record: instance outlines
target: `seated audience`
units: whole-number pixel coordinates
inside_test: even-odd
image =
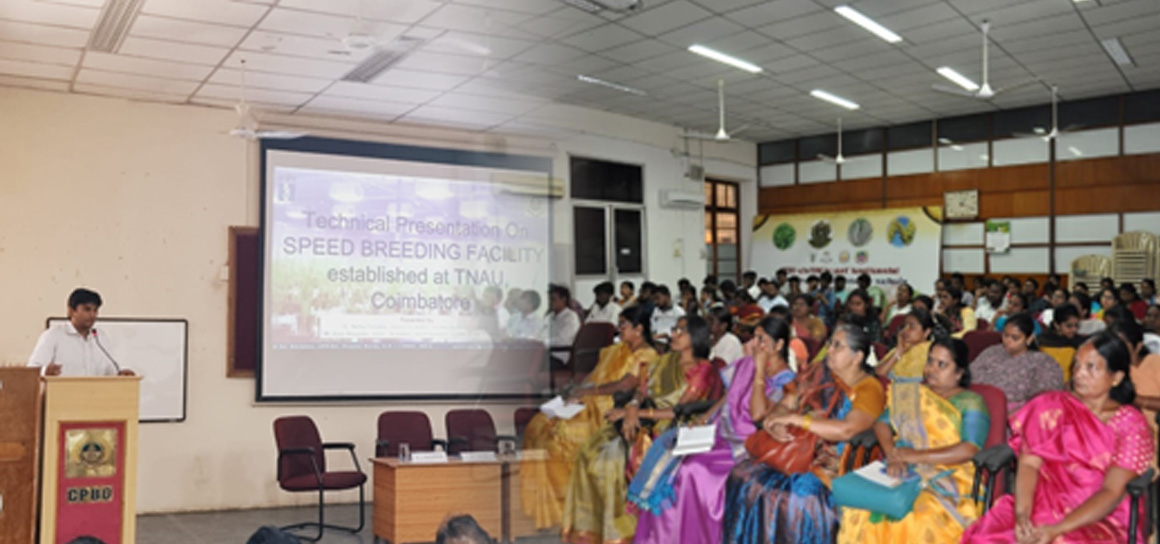
[[[857,283],[858,287],[866,292],[870,297],[873,303],[872,305],[877,308],[881,308],[885,306],[887,302],[887,297],[885,291],[880,287],[874,285],[870,275],[864,273],[857,276]]]
[[[1143,320],[1147,311],[1148,303],[1141,299],[1134,285],[1126,282],[1121,284],[1118,291],[1119,301],[1130,310],[1136,320]]]
[[[767,313],[775,306],[789,306],[788,301],[780,294],[780,287],[775,281],[765,280],[760,285],[761,293],[757,300],[757,304]]]
[[[1026,300],[1025,310],[1035,315],[1048,308],[1048,301],[1039,296],[1039,285],[1036,279],[1029,277],[1023,281],[1021,294],[1022,293]]]
[[[1102,333],[1084,343],[1077,353],[1073,376],[1074,392],[1051,391],[1037,397],[1012,416],[1010,446],[1019,456],[1014,492],[1000,498],[988,512],[967,530],[962,542],[1126,542],[1130,506],[1124,492],[1129,481],[1149,468],[1154,453],[1152,436],[1143,415],[1132,404],[1135,395],[1130,373],[1130,356],[1124,342],[1113,333]],[[1145,542],[1145,522],[1140,522],[1136,542]]]
[[[1026,312],[1032,315],[1035,314],[1029,308],[1029,297],[1024,293],[1013,293],[1008,299],[1005,307],[996,313],[996,318],[992,323],[993,329],[1001,332],[1009,316]],[[1043,332],[1038,320],[1034,320],[1034,334],[1037,336]]]
[[[447,519],[438,529],[435,540],[435,544],[494,544],[494,540],[478,523],[471,515],[459,515]]]
[[[522,291],[519,296],[516,311],[512,313],[511,319],[508,330],[508,336],[512,338],[525,339],[545,340],[546,334],[544,317],[537,312],[541,304],[540,294],[533,290]]]
[[[799,337],[811,338],[819,342],[824,341],[827,335],[827,328],[823,321],[811,313],[812,303],[812,299],[809,295],[799,294],[793,298],[791,309],[791,313],[793,317],[792,323],[795,335]]]
[[[653,297],[655,307],[651,316],[654,339],[658,342],[667,344],[672,330],[676,325],[678,320],[686,315],[684,309],[674,304],[669,289],[666,285],[657,285]]]
[[[705,315],[701,312],[696,288],[690,284],[686,284],[680,287],[680,308],[684,311],[685,315]]]
[[[751,270],[743,273],[742,276],[742,284],[739,290],[747,293],[756,300],[759,295],[760,297],[760,290],[757,283],[758,277],[757,273]]]
[[[738,360],[725,397],[697,423],[715,424],[716,438],[712,449],[708,452],[681,457],[670,456],[674,438],[662,436],[653,446],[645,462],[648,467],[650,458],[658,458],[651,471],[643,468],[637,472],[629,489],[629,499],[641,509],[634,542],[640,543],[720,542],[726,479],[735,463],[745,458],[744,440],[756,430],[753,420],[759,420],[781,400],[784,386],[795,376],[788,364],[789,325],[785,320],[775,317],[765,317],[756,330],[756,336],[746,348],[753,353]]]
[[[655,307],[655,293],[658,286],[650,281],[643,281],[638,290],[638,295],[636,301],[636,305],[641,307],[646,314],[650,319]]]
[[[849,294],[845,308],[846,312],[843,316],[844,322],[861,328],[869,337],[872,342],[880,342],[882,338],[882,324],[878,316],[878,309],[873,307],[871,297],[865,291],[858,289]]]
[[[1076,308],[1080,316],[1079,327],[1077,331],[1080,336],[1088,336],[1093,335],[1104,330],[1106,326],[1102,319],[1093,317],[1091,307],[1092,309],[1093,303],[1088,295],[1077,290],[1070,295],[1068,299],[1069,304]]]
[[[950,324],[951,335],[956,338],[960,338],[968,332],[976,329],[978,322],[974,310],[961,304],[961,291],[952,285],[942,292],[940,296],[941,302],[941,314]]]
[[[884,326],[889,324],[895,316],[908,314],[912,309],[912,299],[914,295],[913,289],[909,284],[905,282],[897,286],[894,299],[889,302],[886,307],[881,313],[881,322]]]
[[[711,348],[708,324],[699,316],[681,317],[671,331],[672,351],[651,364],[640,364],[638,382],[631,400],[622,408],[612,408],[606,415],[607,422],[578,451],[566,495],[563,519],[563,539],[567,542],[581,543],[624,542],[634,537],[637,519],[627,508],[627,484],[641,464],[652,443],[652,438],[666,430],[674,417],[673,406],[719,398],[722,392],[718,371],[707,359]]]
[[[933,315],[938,313],[936,309],[938,308],[937,302],[929,296],[925,295],[918,295],[913,298],[912,305],[912,309],[916,310],[918,309],[922,309]]]
[[[621,305],[613,301],[614,289],[612,282],[605,281],[595,286],[593,290],[595,297],[595,302],[590,308],[586,319],[586,323],[607,323],[615,325],[622,309]]]
[[[966,345],[961,340],[942,338],[934,342],[924,369],[922,383],[895,383],[890,386],[887,408],[874,427],[875,435],[884,452],[888,474],[899,478],[916,473],[927,484],[918,496],[909,514],[897,521],[865,510],[847,508],[843,513],[838,543],[959,543],[964,531],[979,515],[971,490],[975,471],[970,459],[983,447],[990,428],[990,418],[983,397],[966,389],[971,381]]]
[[[1030,315],[1023,313],[1009,317],[1002,331],[1002,343],[985,348],[971,363],[972,380],[976,383],[991,385],[1003,390],[1007,399],[1009,412],[1013,412],[1040,393],[1064,389],[1063,372],[1054,359],[1035,348],[1034,323]]]
[[[855,435],[870,428],[882,413],[885,399],[881,384],[866,363],[870,348],[870,341],[860,329],[844,325],[834,332],[825,364],[811,366],[799,373],[771,414],[764,418],[759,431],[768,435],[747,441],[747,450],[758,458],[740,462],[731,472],[727,480],[722,542],[728,543],[751,542],[832,542],[837,534],[839,515],[831,500],[829,482],[842,471],[844,455],[848,454],[847,441]],[[791,427],[818,437],[820,445],[809,472],[784,474],[762,462],[758,449],[775,441],[788,441]]]
[[[549,290],[549,310],[548,314],[549,334],[549,347],[571,347],[580,328],[581,322],[579,315],[568,306],[571,301],[570,290],[562,285],[550,285]],[[552,355],[567,363],[570,353],[565,352]]]
[[[976,299],[974,311],[977,319],[982,319],[992,323],[994,322],[997,314],[1006,307],[1007,301],[1003,284],[994,280],[988,280],[986,284],[986,288],[982,295]]]
[[[623,281],[620,285],[619,292],[620,296],[614,301],[623,308],[630,307],[636,303],[635,286],[633,282],[629,281]]]
[[[1154,279],[1150,278],[1146,278],[1141,280],[1139,293],[1140,297],[1147,306],[1154,306],[1160,303],[1160,298],[1158,298]]]
[[[709,356],[710,360],[719,359],[725,362],[725,367],[720,370],[727,386],[735,367],[734,363],[744,356],[742,342],[732,331],[733,325],[733,316],[729,311],[723,308],[717,308],[709,311],[708,320],[711,336],[712,348]]]
[[[961,302],[965,306],[970,307],[974,307],[975,302],[975,298],[971,292],[967,287],[963,274],[956,272],[951,275],[950,285],[959,289],[963,294]]]
[[[839,305],[844,305],[847,297],[851,291],[847,287],[847,280],[845,276],[839,275],[834,278],[834,292],[836,303]]]
[[[1160,354],[1160,306],[1153,305],[1148,308],[1143,321],[1144,335],[1144,343],[1151,353],[1156,354]]]
[[[876,375],[890,378],[892,382],[921,380],[928,359],[931,340],[936,329],[936,325],[931,315],[925,310],[920,308],[912,311],[907,315],[898,334],[898,342],[895,348],[889,351],[876,367]]]
[[[1113,288],[1107,287],[1100,290],[1098,301],[1100,309],[1093,314],[1093,318],[1102,320],[1107,310],[1119,304],[1119,293]]]
[[[1071,371],[1071,365],[1076,351],[1085,338],[1078,334],[1079,322],[1078,310],[1073,306],[1066,304],[1055,308],[1052,312],[1054,316],[1048,330],[1038,335],[1036,342],[1042,352],[1052,357],[1062,369],[1064,384],[1070,383]]]
[[[532,518],[537,528],[547,528],[560,524],[565,496],[577,450],[603,425],[606,412],[613,407],[613,393],[633,391],[638,385],[638,371],[641,366],[651,364],[659,357],[651,345],[650,319],[639,304],[622,311],[618,321],[619,342],[601,350],[598,364],[580,387],[569,394],[569,401],[584,403],[585,409],[569,420],[550,418],[543,414],[534,415],[524,432],[523,450],[545,450],[548,455],[547,463],[530,463],[522,467],[521,480],[522,507],[526,515]]]
[[[1144,335],[1143,328],[1137,323],[1130,321],[1116,323],[1110,330],[1116,334],[1124,341],[1128,348],[1131,361],[1130,375],[1137,396],[1134,404],[1143,410],[1155,437],[1157,430],[1156,414],[1160,406],[1160,355],[1150,353],[1144,345]]]
[[[798,275],[793,275],[788,278],[788,283],[790,288],[789,297],[791,299],[799,295],[803,294],[801,286],[801,279]],[[785,285],[784,283],[781,285]]]
[[[1052,323],[1054,309],[1061,306],[1068,304],[1068,293],[1061,288],[1055,288],[1050,294],[1048,301],[1048,307],[1042,311],[1038,320],[1043,326],[1049,327]]]

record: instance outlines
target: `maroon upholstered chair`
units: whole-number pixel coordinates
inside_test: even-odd
[[[966,344],[968,348],[968,355],[969,361],[973,362],[982,351],[991,346],[1002,342],[1002,335],[996,331],[974,330],[965,334],[962,339]]]
[[[522,407],[516,409],[513,415],[514,427],[517,439],[522,442],[524,432],[534,416],[540,412],[539,407]]]
[[[434,438],[428,416],[424,412],[410,411],[385,411],[380,414],[377,422],[376,457],[397,457],[399,444],[405,443],[409,445],[411,451],[433,451],[436,445],[446,450],[447,446],[446,441]]]
[[[588,374],[592,372],[598,363],[601,349],[612,344],[616,335],[616,327],[608,323],[586,323],[579,330],[573,344],[569,365],[572,371],[572,382],[583,380]]]
[[[323,443],[315,424],[309,416],[287,416],[274,420],[274,432],[278,450],[277,467],[277,479],[280,487],[287,492],[319,492],[318,521],[301,523],[284,527],[288,530],[317,527],[319,533],[314,537],[299,537],[311,541],[320,540],[326,527],[356,533],[360,532],[365,524],[365,484],[367,477],[361,470],[352,443]],[[359,488],[359,525],[353,528],[326,524],[324,518],[324,492],[350,489]],[[349,451],[354,465],[354,471],[336,471],[327,469],[325,451],[330,449],[345,449]]]
[[[515,437],[506,435],[497,435],[495,425],[491,416],[487,411],[479,409],[461,409],[449,411],[445,416],[445,423],[448,439],[448,454],[457,455],[465,451],[497,451],[498,440],[505,439],[515,441]]]
[[[883,338],[887,340],[892,339],[896,336],[904,323],[907,314],[899,314],[892,317],[883,333]]]

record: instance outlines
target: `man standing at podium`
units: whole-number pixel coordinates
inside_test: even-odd
[[[94,327],[102,301],[99,293],[79,287],[71,293],[68,300],[68,323],[64,326],[50,327],[41,334],[27,366],[40,367],[45,376],[131,376],[136,374],[131,370],[122,368],[110,352],[109,340]]]

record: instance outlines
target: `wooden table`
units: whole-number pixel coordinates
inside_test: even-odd
[[[540,460],[533,451],[522,461],[463,461],[451,458],[447,463],[405,463],[393,458],[372,458],[374,486],[373,534],[375,538],[395,544],[433,541],[439,526],[450,516],[470,513],[489,534],[503,542],[511,542],[513,538],[537,534],[532,521],[524,516],[518,503],[520,464]]]

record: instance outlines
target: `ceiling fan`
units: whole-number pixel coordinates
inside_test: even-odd
[[[1058,87],[1052,84],[1051,89],[1052,100],[1051,101],[1051,128],[1049,132],[1044,133],[1037,127],[1033,133],[1015,133],[1015,137],[1039,137],[1046,141],[1050,141],[1065,133],[1074,131],[1082,128],[1082,125],[1074,124],[1060,130],[1058,123]]]
[[[718,115],[719,121],[717,133],[687,132],[681,136],[685,138],[723,142],[731,141],[732,137],[726,129],[725,112],[724,87],[724,79],[718,80]],[[735,135],[740,133],[747,129],[749,125],[744,125],[735,129],[733,133]]]
[[[817,157],[821,160],[836,165],[840,165],[848,161],[843,155],[842,150],[842,122],[841,118],[837,118],[837,154],[834,158],[824,154],[818,154]]]
[[[245,62],[244,58],[241,62],[241,94],[240,101],[233,107],[238,115],[238,125],[228,132],[230,136],[249,140],[270,139],[295,139],[307,135],[301,132],[283,131],[260,130],[258,121],[246,99],[246,75]]]
[[[990,100],[1000,93],[1007,92],[1036,82],[1036,80],[1029,80],[1014,86],[998,89],[993,89],[989,82],[989,36],[990,24],[989,20],[983,20],[981,26],[983,39],[982,60],[982,83],[975,89],[957,88],[939,84],[932,85],[932,89],[940,92],[984,100]]]

